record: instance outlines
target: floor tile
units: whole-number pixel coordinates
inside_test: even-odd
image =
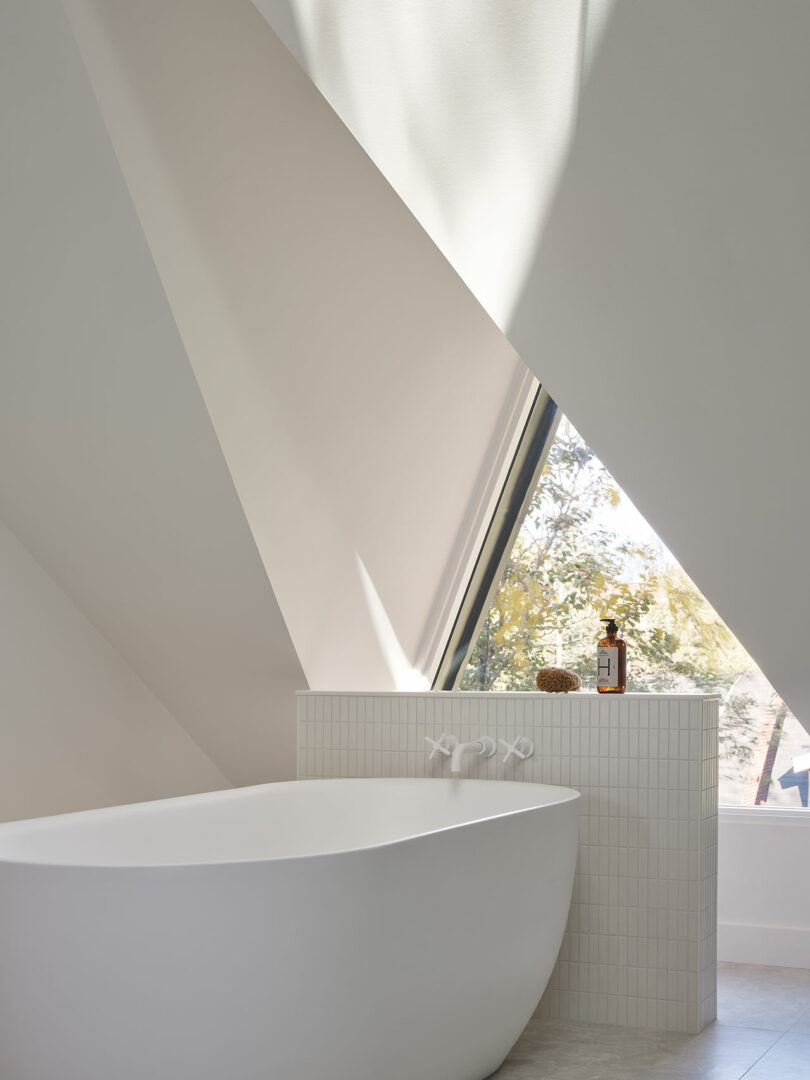
[[[789,1030],[793,1033],[799,1033],[810,1034],[810,1009],[807,1010],[792,1026]]]
[[[552,1021],[542,1021],[540,1029],[532,1033],[533,1037],[522,1039],[493,1080],[534,1080],[538,1078],[558,1080],[634,1080],[643,1076],[654,1077],[659,1064],[668,1058],[671,1039],[663,1040],[646,1037],[648,1033],[641,1033],[642,1038],[635,1038],[624,1028],[624,1040],[619,1040],[596,1025],[574,1025],[571,1030],[555,1028]]]
[[[745,1075],[745,1080],[806,1080],[810,1074],[810,1035],[790,1032],[781,1037],[775,1044]]]
[[[501,1069],[495,1075],[495,1080],[743,1080],[810,1080],[810,970],[743,965],[721,964],[719,968],[719,1020],[696,1036],[658,1031],[533,1018]]]
[[[754,1028],[784,1032],[803,1019],[810,1009],[810,970],[721,963],[718,967],[718,1024]]]
[[[771,1048],[781,1036],[778,1032],[738,1029],[714,1024],[699,1036],[608,1026],[579,1024],[563,1021],[533,1020],[496,1076],[496,1080],[653,1080],[737,1080]]]
[[[684,1067],[688,1073],[690,1067],[695,1068],[693,1075],[712,1080],[736,1080],[774,1046],[781,1036],[779,1032],[748,1028],[736,1028],[729,1025],[712,1024],[699,1035],[690,1037],[676,1053],[676,1061],[679,1068]]]

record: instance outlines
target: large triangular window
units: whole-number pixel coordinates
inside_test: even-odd
[[[570,423],[564,417],[545,447],[546,461],[538,482],[528,490],[528,509],[512,531],[518,534],[497,567],[498,576],[477,588],[488,596],[474,623],[467,614],[468,640],[455,643],[456,669],[445,674],[444,689],[453,684],[463,690],[534,690],[537,668],[549,665],[567,667],[579,673],[584,689],[595,689],[595,646],[602,616],[616,616],[628,649],[628,691],[663,692],[712,691],[722,694],[720,741],[720,802],[733,805],[807,806],[810,739],[749,655]]]

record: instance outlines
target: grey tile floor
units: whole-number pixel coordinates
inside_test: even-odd
[[[730,964],[719,964],[718,1020],[696,1036],[534,1018],[493,1080],[741,1080],[810,1080],[810,970]]]

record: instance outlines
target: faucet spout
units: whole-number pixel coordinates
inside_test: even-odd
[[[496,749],[494,740],[488,736],[483,736],[478,739],[470,742],[456,744],[451,756],[450,771],[452,775],[459,775],[461,771],[462,760],[465,753],[473,753],[487,758],[492,756]]]

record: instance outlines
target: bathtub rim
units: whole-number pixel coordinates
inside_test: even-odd
[[[492,821],[577,802],[582,794],[575,789],[564,786],[513,780],[490,780],[471,778],[423,777],[345,777],[282,781],[217,790],[69,812],[0,823],[0,874],[5,867],[60,871],[127,871],[212,870],[222,867],[242,867],[260,864],[279,864],[369,852]],[[120,862],[95,863],[9,858],[2,854],[3,837],[48,823],[75,822],[100,814],[118,815],[133,811],[145,811],[159,804],[191,804],[201,801],[225,801],[236,793],[246,793],[283,787],[347,783],[369,784],[390,782],[397,784],[424,783],[492,785],[504,784],[543,790],[553,789],[561,794],[560,798],[523,807],[514,808],[373,843],[333,850],[251,858],[198,861],[144,863]]]

